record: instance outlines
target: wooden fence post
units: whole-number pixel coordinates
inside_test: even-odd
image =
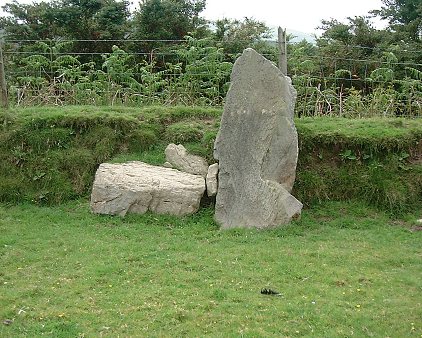
[[[286,33],[286,29],[283,30],[281,27],[278,27],[278,36],[279,56],[279,62],[278,66],[282,73],[286,76],[287,76],[287,52]]]
[[[3,55],[3,44],[1,40],[0,42],[0,92],[1,106],[4,108],[8,109],[9,105],[8,98],[7,90],[7,86],[5,78],[4,60]]]

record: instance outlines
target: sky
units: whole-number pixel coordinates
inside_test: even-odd
[[[253,18],[257,20],[265,22],[269,27],[280,27],[307,33],[316,33],[316,29],[320,24],[322,19],[328,19],[333,18],[345,22],[347,17],[351,17],[365,15],[372,9],[380,9],[382,4],[381,0],[289,0],[285,1],[281,0],[207,0],[207,5],[205,11],[201,14],[207,19],[212,20],[224,18],[241,19],[245,17]],[[381,28],[385,25],[378,21],[374,22],[376,27]],[[19,3],[31,3],[33,0],[18,0]],[[2,6],[10,0],[0,0],[0,6]],[[132,0],[136,4],[138,0]]]
[[[347,17],[361,16],[366,15],[370,10],[382,8],[382,0],[289,0],[285,1],[281,0],[207,0],[207,7],[203,13],[206,18],[211,20],[225,17],[228,18],[241,19],[244,17],[250,17],[265,22],[267,26],[274,27],[280,26],[291,30],[295,30],[307,33],[315,33],[317,28],[320,24],[322,19],[327,19],[334,18],[342,22],[346,22]],[[383,23],[378,20],[374,22],[375,27],[380,28],[384,27]]]

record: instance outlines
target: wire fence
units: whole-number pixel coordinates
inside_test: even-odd
[[[230,83],[230,73],[238,53],[226,51],[229,41],[211,42],[192,39],[184,40],[7,40],[3,47],[4,70],[10,104],[19,106],[38,105],[92,104],[97,105],[123,105],[171,104],[222,106]],[[422,64],[415,61],[416,50],[402,50],[406,57],[400,60],[387,50],[362,46],[347,46],[347,50],[353,52],[366,51],[387,57],[353,57],[336,52],[329,56],[318,52],[308,53],[302,51],[299,44],[288,44],[288,72],[298,93],[296,112],[298,116],[312,116],[321,115],[354,117],[377,116],[395,116],[422,117]],[[276,41],[245,44],[241,47],[253,47],[275,63],[279,56]]]

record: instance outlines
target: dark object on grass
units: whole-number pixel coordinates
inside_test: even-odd
[[[262,290],[261,288],[261,294],[267,295],[280,296],[282,295],[278,292],[274,290],[270,289],[263,288]]]
[[[13,320],[7,319],[6,318],[3,322],[4,325],[9,325],[13,323]]]

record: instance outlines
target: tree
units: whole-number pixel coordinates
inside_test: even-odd
[[[422,53],[418,52],[422,49],[422,0],[382,0],[384,6],[379,10],[372,11],[372,14],[378,15],[383,19],[388,20],[390,33],[385,40],[385,45],[388,46],[389,51],[394,52],[398,59],[399,63],[418,64],[422,63]],[[405,73],[404,69],[401,73]]]
[[[59,35],[58,28],[55,23],[55,18],[54,11],[57,9],[55,5],[50,3],[44,2],[29,4],[20,4],[15,0],[1,7],[7,13],[10,15],[0,18],[0,29],[4,30],[5,35],[10,39],[23,40],[51,39]]]
[[[384,6],[379,10],[372,11],[372,13],[378,15],[383,19],[388,20],[391,28],[396,33],[399,40],[422,41],[422,0],[382,0]]]
[[[368,17],[360,17],[348,18],[348,23],[342,23],[334,19],[328,20],[323,20],[321,28],[323,32],[320,38],[317,39],[318,55],[322,62],[321,67],[324,76],[335,75],[337,71],[347,71],[355,78],[355,83],[358,83],[357,79],[363,78],[377,66],[373,61],[379,60],[381,55],[377,48],[388,36],[387,32],[382,30],[378,30],[373,27]],[[353,62],[353,60],[361,60],[361,62]]]
[[[112,41],[103,41],[96,43],[94,42],[98,40],[123,40],[127,34],[129,13],[128,6],[128,2],[125,0],[120,1],[116,0],[61,0],[60,10],[57,10],[55,14],[56,21],[56,25],[61,28],[63,37],[68,39],[83,40],[90,40],[88,41],[79,41],[74,43],[73,50],[80,53],[101,52],[110,52],[113,45],[118,42]]]
[[[206,23],[199,15],[205,8],[206,0],[142,0],[139,9],[136,13],[133,21],[134,29],[133,37],[138,39],[153,40],[182,40],[185,36],[198,30]]]
[[[95,40],[104,39],[123,39],[127,31],[127,21],[129,16],[128,1],[104,0],[60,0],[60,10],[57,10],[55,15],[56,19],[56,24],[63,29],[65,37],[76,39],[91,39]]]
[[[214,34],[214,38],[223,48],[226,53],[231,54],[235,56],[243,51],[246,47],[252,47],[265,55],[271,47],[266,39],[269,39],[272,35],[271,29],[262,22],[251,18],[246,17],[242,20],[234,20],[225,18],[220,20],[215,21],[214,25],[216,29]]]
[[[370,54],[372,49],[382,42],[387,36],[385,31],[375,29],[370,21],[370,17],[364,16],[357,16],[353,18],[349,17],[347,23],[343,23],[334,19],[328,20],[322,20],[322,26],[318,27],[324,31],[321,36],[317,41],[318,44],[331,43],[340,43],[345,46],[359,46],[366,50],[366,55]]]
[[[3,6],[4,11],[10,15],[0,19],[0,29],[4,29],[5,33],[9,38],[21,40],[28,39],[64,39],[87,40],[112,39],[123,39],[127,31],[127,25],[129,14],[127,1],[109,0],[64,0],[27,4],[19,4],[16,0]],[[92,50],[92,45],[87,44],[83,49],[78,51]]]

